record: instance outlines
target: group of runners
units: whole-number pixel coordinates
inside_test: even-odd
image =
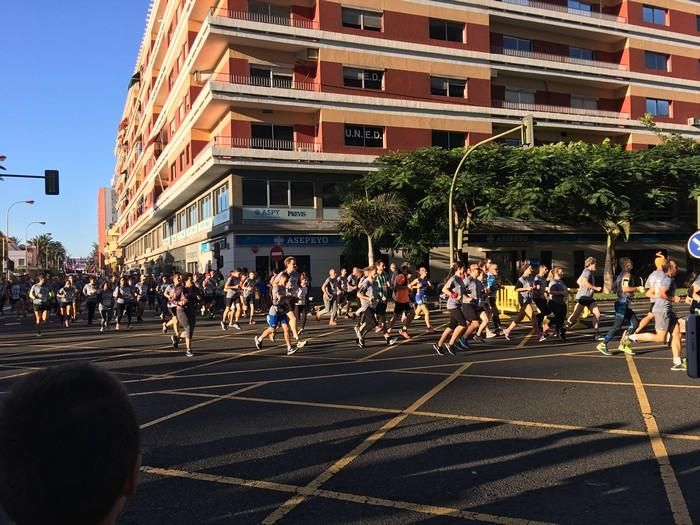
[[[266,327],[254,339],[255,348],[262,349],[265,339],[274,340],[275,334],[281,327],[288,356],[307,344],[302,337],[310,313],[319,321],[326,315],[330,326],[336,326],[341,318],[353,323],[357,347],[366,348],[368,335],[375,334],[387,345],[394,345],[402,338],[408,340],[412,323],[422,315],[426,333],[437,332],[432,324],[428,298],[438,299],[446,308],[448,320],[432,349],[439,355],[452,355],[469,349],[471,340],[482,341],[501,335],[510,341],[515,327],[528,317],[536,340],[542,342],[552,335],[565,342],[567,329],[575,325],[586,307],[591,314],[594,336],[599,342],[595,348],[604,355],[612,355],[609,344],[619,336],[618,351],[633,355],[632,343],[650,342],[671,344],[674,370],[686,370],[686,364],[681,355],[681,328],[672,306],[681,300],[675,293],[676,262],[658,253],[655,262],[656,270],[644,281],[634,276],[632,260],[624,257],[619,260],[620,271],[616,280],[615,318],[612,327],[603,337],[599,335],[600,311],[594,295],[602,289],[596,282],[597,260],[589,256],[579,277],[574,307],[568,316],[569,293],[562,268],[522,263],[515,289],[518,295],[519,310],[504,329],[496,300],[501,284],[498,265],[488,260],[472,264],[455,263],[445,280],[435,286],[424,267],[413,270],[408,263],[386,267],[383,260],[364,268],[330,270],[320,289],[323,306],[311,307],[309,275],[299,271],[295,257],[285,258],[283,270],[264,279],[246,269],[232,269],[225,278],[220,272],[210,271],[203,274],[175,274],[157,278],[143,275],[104,277],[69,276],[64,279],[39,275],[34,282],[26,278],[0,282],[0,311],[3,315],[7,300],[18,318],[33,310],[37,337],[52,313],[62,326],[69,327],[77,320],[85,305],[88,326],[98,319],[100,330],[131,328],[133,321],[141,322],[148,307],[161,317],[163,334],[170,333],[171,344],[176,349],[184,339],[187,356],[192,356],[192,342],[198,315],[213,319],[223,307],[220,322],[221,329],[241,329],[240,322],[255,325],[255,313],[266,313]],[[649,310],[640,323],[632,307],[632,298],[641,291],[651,300]],[[686,300],[693,312],[700,309],[700,281],[699,277],[690,287]],[[646,325],[654,321],[654,332],[645,332]]]

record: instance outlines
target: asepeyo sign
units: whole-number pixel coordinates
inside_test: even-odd
[[[242,210],[242,218],[245,220],[307,220],[316,219],[316,208],[252,208],[244,207]]]

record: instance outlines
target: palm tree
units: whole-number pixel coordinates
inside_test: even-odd
[[[615,277],[614,273],[616,261],[616,256],[615,251],[618,238],[622,236],[625,242],[629,239],[631,224],[630,220],[626,219],[622,219],[615,221],[607,219],[603,222],[602,226],[606,234],[606,243],[604,275],[604,292],[607,293],[614,291],[615,283]]]
[[[43,256],[44,265],[43,266],[45,269],[47,266],[47,261],[48,249],[51,243],[55,242],[52,238],[50,234],[43,234],[36,236],[28,241],[32,245],[36,247],[37,251],[37,262],[38,266],[42,267],[39,257]]]
[[[352,237],[361,237],[366,236],[368,245],[368,261],[370,266],[374,264],[374,252],[373,241],[403,221],[407,210],[404,203],[396,193],[387,193],[377,195],[371,198],[367,196],[355,196],[341,204],[339,230]]]

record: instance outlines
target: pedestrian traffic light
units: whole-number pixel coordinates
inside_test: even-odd
[[[528,115],[522,118],[522,127],[523,147],[530,148],[535,146],[534,129],[535,124],[532,115]]]
[[[59,195],[59,170],[45,170],[45,195]]]

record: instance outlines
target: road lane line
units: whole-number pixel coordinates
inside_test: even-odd
[[[626,354],[626,361],[634,384],[635,390],[650,441],[653,452],[659,465],[661,477],[676,525],[692,525],[692,520],[690,516],[686,502],[672,466],[657,423],[655,418],[640,376],[633,358]]]
[[[357,362],[365,362],[370,360],[377,356],[381,355],[403,344],[405,344],[415,340],[425,335],[435,333],[439,333],[440,329],[445,327],[446,323],[438,326],[436,332],[429,332],[427,329],[416,336],[409,339],[405,339],[396,343],[371,354],[362,358],[358,359]]]
[[[532,337],[534,333],[531,329],[530,331],[516,347],[516,348],[521,349],[525,347],[527,343]]]
[[[316,478],[306,485],[306,489],[317,489],[373,445],[423,405],[429,401],[461,375],[472,363],[465,363],[450,375],[404,410],[385,424]],[[303,495],[295,495],[262,521],[263,524],[270,525],[276,523],[307,498]]]
[[[142,466],[141,471],[155,476],[187,479],[273,491],[299,495],[305,497],[319,497],[332,500],[410,511],[431,516],[445,516],[467,520],[504,525],[550,525],[545,522],[494,515],[454,508],[387,499],[336,491],[321,489],[315,489],[283,483],[260,480],[252,480],[228,476],[185,471],[177,469],[168,469],[146,466]]]

